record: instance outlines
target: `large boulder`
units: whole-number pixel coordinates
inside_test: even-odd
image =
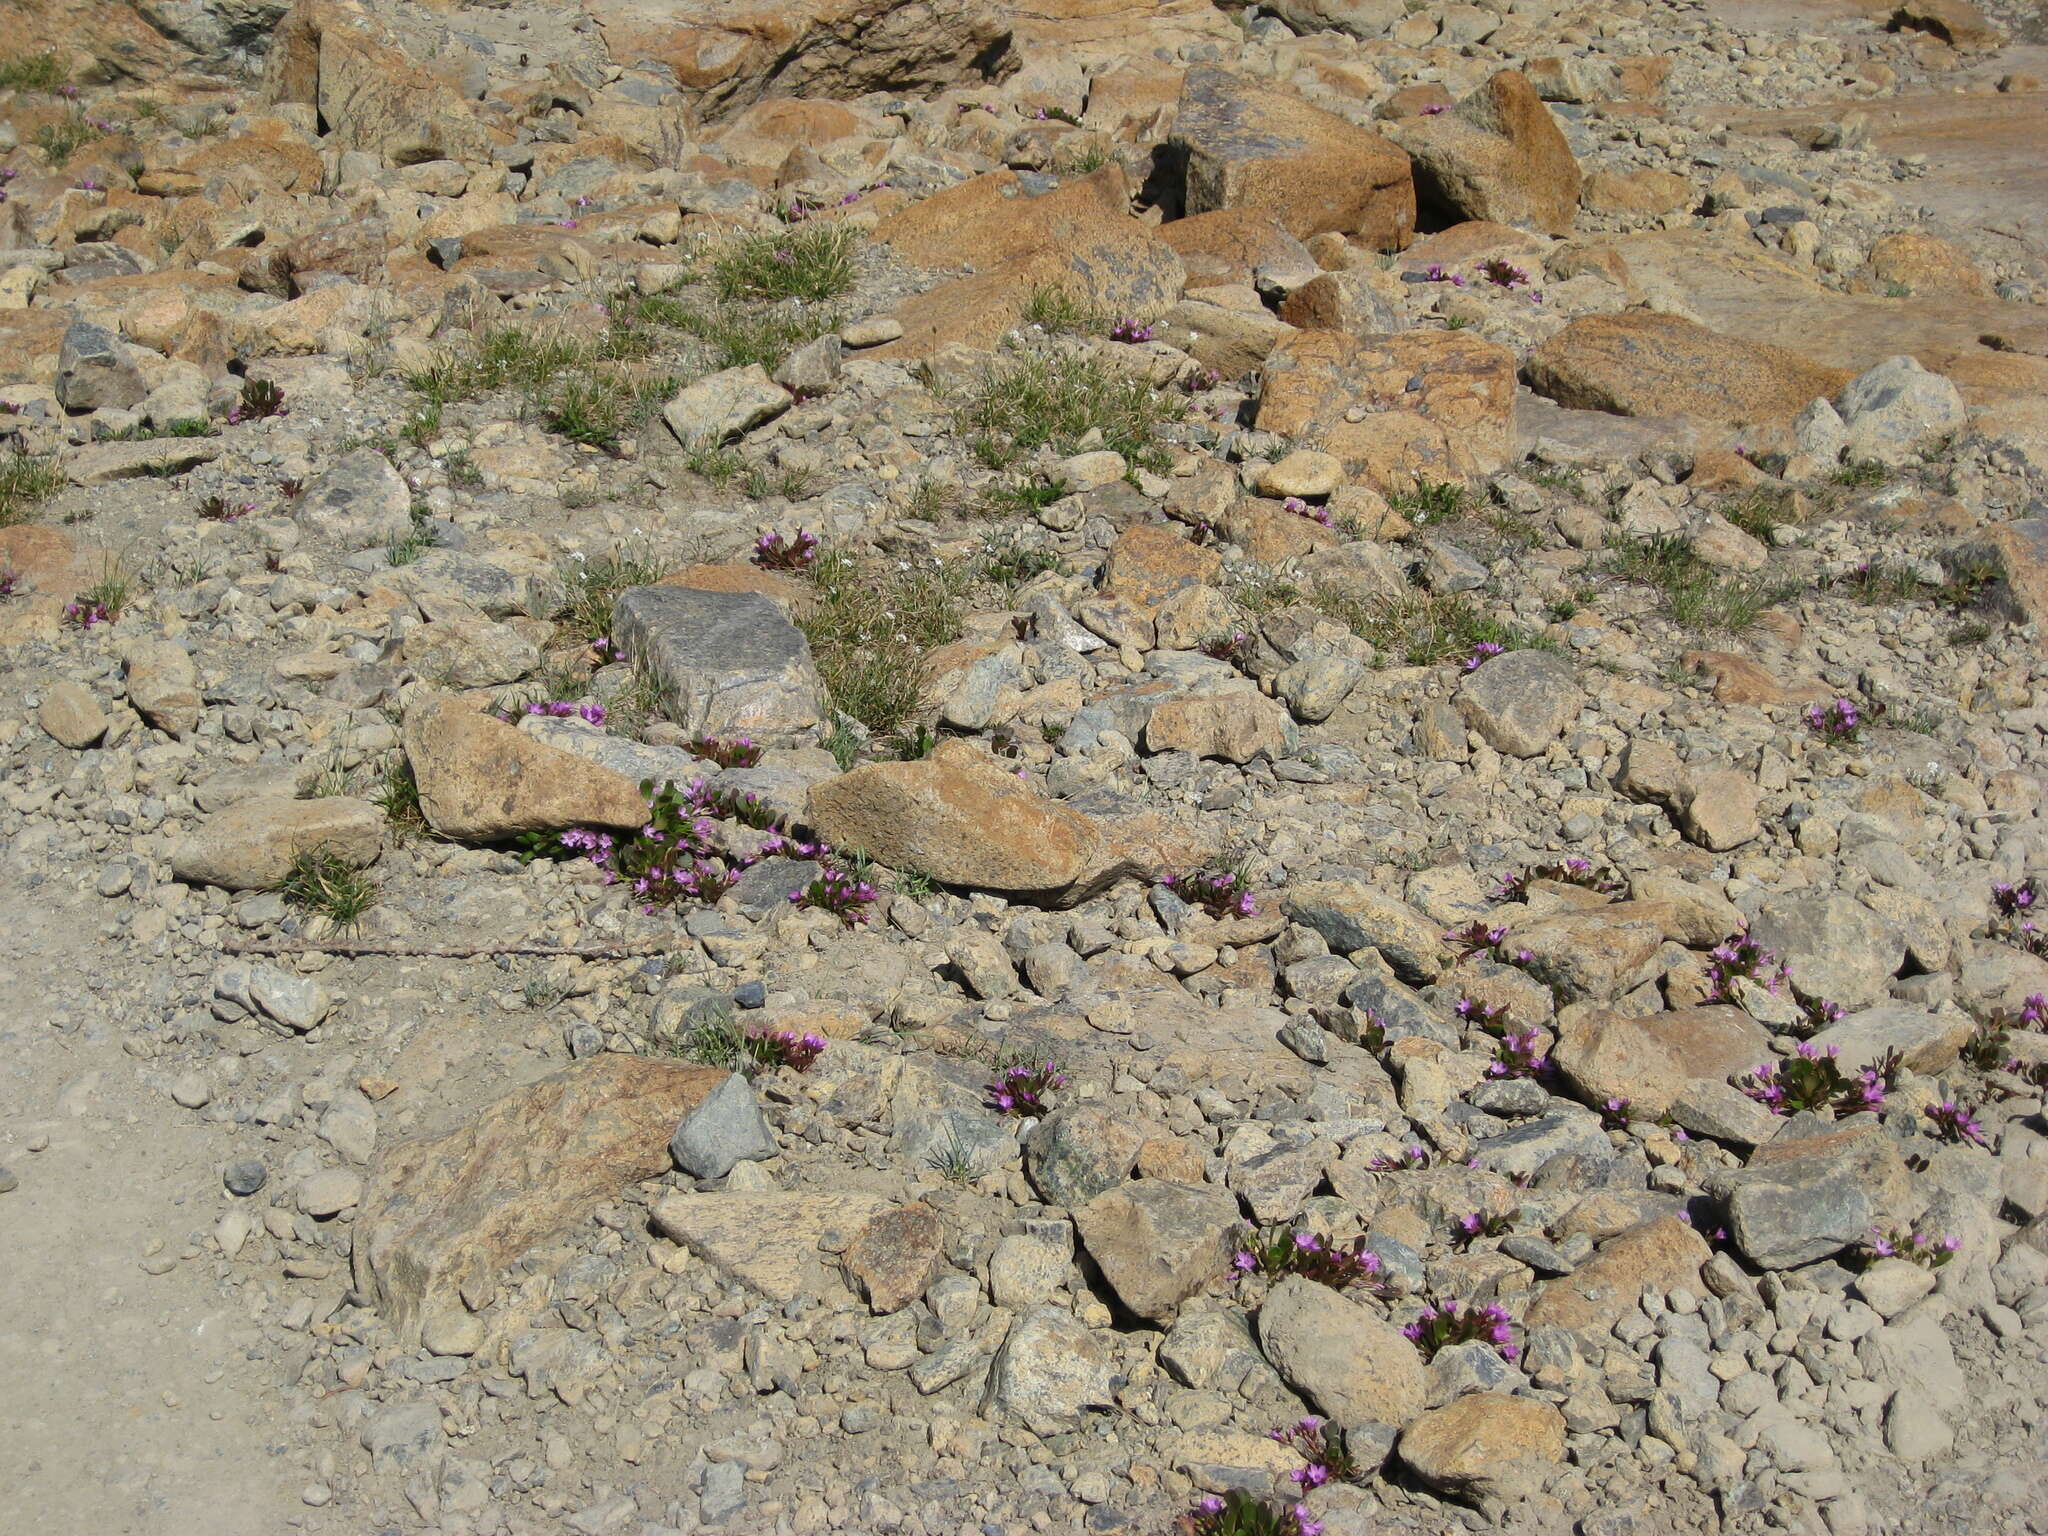
[[[459,63],[469,50],[453,49],[447,58],[427,65],[410,57],[395,33],[372,20],[364,7],[349,0],[301,0],[270,34],[261,99],[270,104],[301,104],[314,107],[333,147],[368,152],[398,166],[433,160],[487,160],[494,137],[467,103],[482,88],[468,89]]]
[[[497,840],[530,831],[583,827],[636,828],[644,824],[648,805],[634,782],[583,757],[552,747],[450,695],[430,695],[406,712],[400,738],[418,786],[420,809],[428,824],[442,836],[473,841]]]
[[[1581,189],[1581,172],[1560,129],[1528,80],[1517,71],[1501,71],[1449,111],[1405,124],[1400,140],[1413,158],[1417,193],[1426,218],[1433,214],[1440,223],[1461,219],[1484,220],[1559,236],[1570,233]]]
[[[1596,1338],[1603,1337],[1621,1317],[1635,1311],[1646,1290],[1664,1293],[1683,1286],[1699,1294],[1701,1268],[1713,1254],[1705,1240],[1685,1222],[1668,1215],[1630,1227],[1605,1242],[1591,1259],[1567,1275],[1548,1281],[1525,1315],[1526,1327],[1559,1326]]]
[[[1398,1445],[1399,1456],[1423,1482],[1443,1493],[1472,1498],[1496,1497],[1541,1488],[1565,1458],[1566,1421],[1557,1407],[1540,1399],[1502,1393],[1472,1393],[1426,1413],[1405,1428]]]
[[[363,448],[341,455],[314,479],[292,506],[292,516],[301,527],[354,549],[382,544],[403,536],[411,529],[411,492],[388,459],[373,449]]]
[[[1466,723],[1497,751],[1521,759],[1545,752],[1576,718],[1586,699],[1570,663],[1555,654],[1536,650],[1517,650],[1488,660],[1462,679],[1455,702]]]
[[[1104,1191],[1073,1213],[1077,1232],[1089,1255],[1126,1309],[1152,1322],[1171,1322],[1183,1302],[1229,1272],[1239,1214],[1237,1200],[1224,1190],[1147,1177]]]
[[[613,636],[660,688],[672,720],[691,732],[785,736],[814,726],[824,715],[824,691],[806,639],[775,602],[759,593],[712,591],[694,587],[663,585],[628,589],[615,599]]]
[[[1610,1099],[1626,1099],[1633,1115],[1654,1119],[1668,1113],[1677,1097],[1696,1079],[1724,1082],[1732,1075],[1746,1072],[1771,1059],[1764,1029],[1733,1007],[1701,1007],[1637,1016],[1596,1008],[1569,1010],[1559,1018],[1552,1060],[1581,1099],[1597,1108]]]
[[[1407,154],[1383,136],[1299,99],[1226,70],[1200,66],[1187,71],[1176,120],[1175,140],[1185,154],[1186,212],[1197,215],[1227,208],[1255,209],[1269,214],[1282,229],[1300,240],[1325,231],[1350,235],[1369,247],[1391,251],[1407,245],[1415,227],[1415,194]]]
[[[1412,1343],[1394,1326],[1336,1290],[1298,1276],[1288,1276],[1272,1289],[1258,1312],[1259,1343],[1268,1361],[1318,1412],[1341,1422],[1373,1421],[1403,1425],[1423,1411],[1426,1401],[1426,1370]]]
[[[417,1346],[423,1325],[480,1308],[492,1298],[495,1272],[584,1217],[590,1205],[669,1168],[668,1140],[678,1121],[728,1076],[722,1071],[623,1055],[603,1055],[509,1093],[446,1134],[394,1144],[379,1158],[360,1203],[352,1251],[356,1289],[375,1297],[402,1347]]]

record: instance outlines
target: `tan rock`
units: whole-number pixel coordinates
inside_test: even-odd
[[[1157,606],[1173,594],[1199,584],[1212,583],[1221,569],[1221,558],[1212,548],[1196,545],[1170,524],[1138,524],[1123,531],[1109,550],[1099,582],[1104,593],[1123,598],[1150,617]]]
[[[374,152],[396,166],[438,159],[486,159],[492,140],[455,82],[410,59],[394,34],[370,21],[362,7],[343,0],[301,0],[274,30],[265,67],[263,98],[266,102],[314,104],[336,147]]]
[[[1181,257],[1190,289],[1222,285],[1250,285],[1262,270],[1312,273],[1315,265],[1302,242],[1286,231],[1270,209],[1244,206],[1222,208],[1169,221],[1158,228],[1159,238]]]
[[[1523,74],[1502,70],[1450,111],[1402,124],[1400,141],[1413,157],[1417,195],[1424,209],[1437,208],[1439,214],[1491,221],[1562,236],[1570,231],[1581,188],[1581,173],[1560,129]]]
[[[803,618],[816,608],[816,591],[810,585],[775,571],[763,569],[750,563],[691,564],[664,577],[660,584],[692,587],[702,590],[733,593],[755,593],[769,598],[793,618]]]
[[[1271,1290],[1260,1310],[1258,1324],[1261,1349],[1274,1368],[1322,1414],[1342,1422],[1369,1420],[1403,1425],[1423,1410],[1427,1378],[1418,1353],[1397,1328],[1341,1293],[1299,1276],[1288,1276]]]
[[[259,795],[240,801],[211,816],[174,849],[171,858],[173,874],[181,881],[240,890],[273,888],[285,878],[295,857],[304,850],[325,849],[358,868],[372,864],[381,853],[385,818],[378,808],[362,800],[338,796],[301,800]]]
[[[1480,1499],[1541,1489],[1564,1459],[1566,1426],[1562,1413],[1548,1401],[1502,1393],[1472,1393],[1422,1415],[1402,1431],[1397,1454],[1423,1481],[1440,1492]]]
[[[46,692],[37,712],[37,721],[44,731],[61,745],[73,750],[82,750],[97,743],[107,730],[109,723],[93,694],[81,685],[69,680],[54,685]]]
[[[1622,314],[1580,316],[1536,348],[1529,357],[1524,370],[1532,389],[1568,407],[1636,416],[1690,416],[1723,425],[1788,424],[1817,397],[1832,396],[1852,377],[1846,370],[1827,367],[1776,346],[1720,334],[1676,315],[1634,311]]]
[[[482,688],[515,682],[540,664],[539,649],[514,627],[472,615],[446,617],[408,631],[400,647],[400,658],[420,675],[452,688]]]
[[[1178,750],[1239,764],[1247,763],[1262,754],[1274,760],[1288,755],[1294,748],[1297,733],[1286,707],[1250,689],[1166,700],[1153,711],[1145,732],[1145,747],[1153,752]]]
[[[183,647],[169,640],[134,641],[124,647],[123,656],[126,688],[130,704],[153,726],[175,737],[183,737],[196,727],[203,705],[191,656]]]
[[[418,784],[420,807],[430,826],[445,837],[488,841],[526,831],[579,827],[637,828],[645,822],[646,803],[634,782],[591,761],[539,741],[449,695],[430,695],[407,711],[400,735]]]
[[[1553,1061],[1581,1099],[1597,1109],[1611,1099],[1627,1099],[1632,1117],[1655,1119],[1666,1113],[1688,1083],[1696,1079],[1724,1081],[1771,1059],[1765,1030],[1732,1006],[1689,1008],[1634,1017],[1590,1007],[1567,1009],[1558,1016]]]
[[[1873,278],[1883,284],[1900,284],[1916,293],[1985,296],[1992,290],[1988,279],[1965,252],[1950,242],[1922,231],[1904,230],[1883,237],[1871,248],[1868,263]]]
[[[845,1265],[876,1314],[896,1312],[921,1296],[944,1263],[944,1230],[938,1215],[929,1205],[917,1201],[876,1215],[863,1226],[845,1254]]]
[[[1716,768],[1692,775],[1690,793],[1680,817],[1682,829],[1691,842],[1715,852],[1732,850],[1754,840],[1763,833],[1758,813],[1762,793],[1751,775],[1732,768]]]
[[[1252,208],[1268,213],[1297,240],[1326,231],[1341,232],[1377,249],[1397,250],[1408,242],[1415,225],[1415,192],[1406,155],[1390,141],[1345,119],[1229,71],[1200,67],[1188,70],[1176,119],[1176,139],[1186,147],[1186,207],[1197,214],[1228,208]]]
[[[1526,1327],[1561,1326],[1592,1337],[1604,1336],[1618,1319],[1636,1308],[1647,1288],[1665,1292],[1683,1286],[1700,1293],[1700,1267],[1712,1256],[1710,1247],[1690,1226],[1674,1217],[1663,1217],[1627,1228],[1603,1243],[1592,1259],[1568,1275],[1547,1281],[1524,1318]]]
[[[1333,455],[1316,450],[1299,449],[1265,465],[1258,471],[1258,487],[1262,494],[1273,497],[1326,498],[1337,490],[1343,479],[1342,465]]]
[[[1141,1179],[1103,1191],[1073,1212],[1076,1231],[1087,1251],[1126,1308],[1153,1322],[1170,1322],[1185,1301],[1228,1273],[1240,1216],[1237,1200],[1229,1192],[1209,1186]]]
[[[484,1307],[495,1293],[495,1272],[587,1216],[588,1208],[670,1168],[668,1141],[680,1121],[729,1075],[723,1071],[625,1055],[601,1055],[508,1093],[446,1134],[394,1144],[378,1158],[359,1211],[352,1250],[356,1287],[378,1298],[384,1321],[406,1348],[417,1344],[423,1323]]]
[[[654,1229],[711,1265],[721,1275],[744,1284],[774,1301],[788,1301],[808,1290],[822,1289],[825,1276],[820,1240],[832,1238],[834,1251],[844,1251],[871,1219],[892,1208],[892,1201],[873,1195],[843,1189],[829,1194],[774,1192],[677,1193],[666,1196],[652,1208]]]
[[[1580,206],[1588,212],[1602,215],[1650,217],[1680,211],[1692,205],[1698,197],[1693,186],[1686,178],[1661,170],[1648,168],[1625,172],[1599,171],[1587,177],[1580,193]]]

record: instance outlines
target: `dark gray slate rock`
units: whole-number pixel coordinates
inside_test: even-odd
[[[669,1148],[679,1168],[697,1178],[722,1178],[740,1161],[759,1161],[775,1156],[779,1148],[761,1113],[752,1088],[745,1076],[735,1071],[683,1119],[673,1136]]]

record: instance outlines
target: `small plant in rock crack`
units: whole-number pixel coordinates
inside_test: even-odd
[[[699,805],[715,816],[735,821],[752,829],[766,831],[775,829],[779,825],[776,810],[755,792],[705,786],[701,780],[692,783]]]
[[[231,425],[289,415],[284,390],[273,382],[259,379],[247,379],[242,385],[238,401],[226,418]]]
[[[1154,340],[1154,331],[1150,325],[1127,317],[1117,320],[1108,331],[1108,339],[1113,342],[1128,344],[1140,344]]]
[[[1454,1007],[1454,1014],[1464,1023],[1498,1039],[1504,1037],[1512,1031],[1514,1025],[1505,1003],[1487,1004],[1469,997],[1461,997]]]
[[[1324,527],[1333,527],[1333,516],[1328,508],[1311,504],[1298,496],[1288,496],[1281,501],[1283,510],[1315,522]]]
[[[225,523],[238,521],[255,510],[255,502],[231,502],[221,495],[215,494],[205,498],[197,505],[197,515],[204,520]]]
[[[1502,1236],[1512,1232],[1519,1210],[1500,1214],[1478,1211],[1470,1212],[1453,1223],[1452,1243],[1459,1248],[1469,1248],[1472,1243],[1484,1239]]]
[[[1046,1095],[1067,1085],[1068,1079],[1055,1062],[1048,1060],[1038,1065],[1019,1063],[1005,1067],[984,1091],[986,1106],[1002,1113],[1021,1117],[1042,1116],[1049,1111]]]
[[[1213,918],[1253,917],[1257,911],[1248,883],[1239,872],[1205,868],[1181,875],[1163,877],[1160,885],[1191,905],[1200,908]]]
[[[2048,953],[2048,930],[2037,920],[2036,913],[2044,902],[2031,877],[2015,882],[1997,882],[1992,889],[1999,933],[2006,941],[2037,955]]]
[[[815,1032],[797,1033],[793,1031],[756,1028],[748,1032],[746,1050],[765,1066],[786,1066],[798,1072],[807,1071],[827,1048],[827,1038]]]
[[[1418,1143],[1411,1143],[1398,1153],[1375,1156],[1368,1165],[1370,1170],[1378,1172],[1400,1172],[1421,1170],[1431,1166],[1431,1155],[1428,1148]]]
[[[522,712],[526,715],[556,718],[576,718],[596,726],[602,726],[607,718],[607,710],[603,705],[595,703],[579,703],[567,700],[547,700],[527,702]]]
[[[1507,940],[1508,930],[1504,925],[1489,925],[1482,920],[1475,920],[1462,928],[1447,930],[1443,939],[1456,950],[1461,959],[1492,952]]]
[[[1241,1489],[1231,1489],[1227,1493],[1203,1495],[1192,1509],[1177,1517],[1170,1536],[1322,1536],[1324,1525],[1313,1518],[1306,1504],[1281,1505],[1269,1502]]]
[[[1378,1292],[1384,1287],[1383,1264],[1378,1255],[1365,1250],[1365,1237],[1353,1238],[1348,1245],[1282,1223],[1263,1232],[1242,1228],[1232,1264],[1239,1276],[1255,1275],[1275,1279],[1293,1274],[1340,1291],[1359,1285]]]
[[[1838,697],[1827,705],[1810,704],[1802,715],[1810,733],[1822,740],[1833,743],[1852,744],[1860,741],[1863,729],[1877,720],[1886,711],[1883,703],[1873,702],[1861,705],[1847,697]]]
[[[1630,1122],[1632,1101],[1624,1096],[1609,1096],[1595,1107],[1606,1130],[1625,1130]]]
[[[1942,1141],[1988,1148],[1989,1144],[1981,1124],[1967,1106],[1957,1099],[1951,1098],[1923,1109],[1927,1133]]]
[[[2037,993],[2025,999],[2019,1010],[1998,1013],[1978,1022],[1961,1052],[1961,1059],[1968,1065],[1983,1071],[2012,1070],[2011,1034],[2015,1030],[2038,1032],[2048,1026],[2048,999]]]
[[[1935,1235],[1921,1230],[1919,1222],[1871,1229],[1871,1235],[1862,1246],[1863,1256],[1870,1262],[1887,1258],[1900,1258],[1930,1270],[1944,1267],[1952,1260],[1962,1244],[1961,1238],[1954,1234]]]
[[[1571,885],[1609,896],[1623,894],[1627,885],[1613,869],[1573,855],[1560,861],[1525,868],[1518,873],[1501,875],[1491,896],[1496,901],[1524,901],[1534,883],[1542,881]]]
[[[719,738],[701,734],[685,743],[687,750],[694,756],[714,763],[723,768],[750,768],[759,764],[764,749],[747,735],[730,738]]]
[[[1736,1082],[1742,1092],[1774,1113],[1787,1116],[1803,1111],[1830,1108],[1841,1115],[1882,1108],[1888,1087],[1882,1063],[1849,1075],[1838,1065],[1839,1047],[1829,1046],[1824,1049],[1803,1040],[1796,1043],[1792,1056],[1759,1067]]]
[[[1708,952],[1706,1001],[1710,1003],[1731,1003],[1737,1001],[1735,984],[1738,979],[1749,979],[1775,996],[1789,977],[1788,969],[1775,954],[1744,934],[1730,936]]]
[[[1514,1343],[1511,1317],[1505,1309],[1496,1305],[1481,1306],[1448,1301],[1427,1305],[1419,1316],[1400,1330],[1418,1347],[1426,1362],[1442,1349],[1465,1343],[1476,1342],[1490,1344],[1503,1359],[1511,1361],[1517,1357],[1519,1347]]]
[[[789,894],[789,899],[796,907],[822,910],[836,915],[849,927],[867,922],[870,908],[878,892],[872,884],[843,870],[828,867],[807,885]]]
[[[1515,264],[1503,258],[1489,257],[1481,260],[1475,269],[1478,276],[1491,285],[1510,290],[1516,290],[1529,287],[1531,282],[1529,273]]]
[[[11,568],[0,567],[0,599],[10,598],[15,595],[21,581],[19,573]]]
[[[1270,1438],[1283,1445],[1293,1447],[1304,1459],[1307,1465],[1290,1473],[1289,1479],[1305,1490],[1320,1487],[1330,1482],[1354,1482],[1360,1479],[1361,1469],[1346,1447],[1342,1430],[1312,1416],[1301,1419],[1297,1423],[1270,1431]]]
[[[1801,1001],[1800,1006],[1803,1024],[1809,1032],[1815,1032],[1841,1021],[1845,1016],[1845,1010],[1839,1005],[1824,998],[1817,997]]]
[[[765,570],[806,570],[816,563],[819,551],[819,541],[816,535],[805,529],[800,529],[793,535],[787,537],[777,530],[764,533],[755,541],[752,562]]]
[[[1199,648],[1204,655],[1242,670],[1246,669],[1253,656],[1253,642],[1248,634],[1240,631],[1229,634],[1212,636],[1202,641]]]
[[[1389,1044],[1386,1021],[1376,1010],[1368,1007],[1356,1010],[1357,1044],[1373,1056],[1383,1055]]]
[[[1542,1048],[1538,1031],[1532,1029],[1504,1034],[1496,1048],[1494,1060],[1488,1063],[1484,1074],[1491,1080],[1543,1078],[1549,1071],[1551,1063]]]
[[[327,918],[339,929],[353,929],[381,897],[374,881],[335,850],[321,846],[302,849],[291,858],[286,874],[274,889],[288,904]]]
[[[1487,661],[1505,653],[1505,646],[1497,642],[1483,641],[1475,644],[1472,650],[1460,665],[1461,672],[1470,673],[1476,671]]]

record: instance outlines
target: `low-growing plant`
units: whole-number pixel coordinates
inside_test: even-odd
[[[34,506],[53,496],[64,487],[65,479],[52,456],[35,456],[18,448],[0,455],[0,527],[13,526],[25,521]]]
[[[2048,929],[2035,919],[2044,899],[2030,876],[2014,882],[1995,882],[1992,888],[1995,917],[1993,931],[2006,942],[2038,955],[2048,955]]]
[[[222,495],[216,494],[202,499],[196,510],[199,517],[203,520],[226,523],[237,521],[255,511],[255,502],[232,502]]]
[[[402,753],[393,753],[386,759],[379,785],[373,799],[392,825],[401,841],[432,834],[421,806],[418,782],[410,763]]]
[[[1731,1003],[1739,1001],[1735,989],[1736,979],[1749,979],[1773,994],[1778,993],[1789,977],[1788,969],[1775,953],[1744,934],[1731,935],[1708,952],[1706,1001],[1710,1003]]]
[[[1109,319],[1062,288],[1042,285],[1032,292],[1024,307],[1021,318],[1025,324],[1053,333],[1100,334],[1108,329]]]
[[[1749,1097],[1777,1114],[1788,1116],[1802,1111],[1830,1109],[1842,1115],[1883,1107],[1888,1085],[1883,1065],[1864,1068],[1853,1074],[1845,1073],[1838,1063],[1839,1047],[1822,1048],[1803,1040],[1796,1042],[1792,1056],[1762,1066],[1740,1079],[1737,1085]]]
[[[856,229],[841,223],[811,223],[798,228],[768,231],[741,237],[715,259],[709,277],[721,299],[798,300],[819,303],[850,293],[856,281],[855,254],[861,237]]]
[[[923,712],[928,684],[927,658],[932,650],[959,637],[962,600],[974,572],[956,564],[862,560],[828,552],[810,570],[820,601],[800,621],[834,709],[877,735],[899,731]],[[841,746],[857,754],[861,741],[854,735]]]
[[[1469,492],[1463,482],[1441,482],[1418,476],[1411,489],[1394,491],[1386,497],[1389,507],[1418,527],[1454,521],[1465,513],[1469,504]]]
[[[1360,1480],[1363,1471],[1349,1452],[1342,1429],[1310,1415],[1289,1426],[1269,1431],[1270,1438],[1293,1449],[1304,1458],[1305,1465],[1289,1473],[1290,1480],[1305,1491],[1333,1482],[1354,1482]]]
[[[1958,1099],[1950,1098],[1923,1109],[1927,1133],[1942,1141],[1985,1148],[1989,1145],[1981,1123],[1970,1108]]]
[[[1172,1536],[1323,1536],[1324,1524],[1314,1519],[1305,1503],[1278,1505],[1240,1488],[1233,1488],[1224,1493],[1203,1495],[1192,1510],[1183,1513],[1175,1521]]]
[[[1042,1116],[1049,1112],[1048,1094],[1066,1086],[1068,1079],[1053,1060],[1048,1060],[1038,1064],[1018,1063],[1005,1067],[984,1091],[986,1106],[1004,1114],[1022,1117]]]
[[[1397,1153],[1375,1156],[1368,1165],[1373,1172],[1403,1172],[1420,1170],[1431,1166],[1431,1156],[1428,1148],[1419,1143],[1410,1143]]]
[[[804,887],[790,893],[789,899],[797,908],[825,911],[838,917],[849,927],[867,923],[870,909],[878,893],[871,883],[845,870],[826,867]]]
[[[1475,920],[1461,928],[1446,930],[1444,939],[1458,954],[1461,959],[1490,953],[1506,941],[1509,930],[1503,925],[1489,925],[1483,920]]]
[[[763,749],[749,734],[725,739],[702,734],[692,738],[685,745],[692,755],[714,763],[723,769],[755,767],[761,760]]]
[[[381,892],[372,878],[347,860],[339,851],[324,845],[299,850],[292,856],[286,874],[274,889],[288,904],[327,918],[338,928],[346,930],[357,927],[365,914],[379,902]]]
[[[1242,670],[1246,669],[1253,657],[1255,649],[1251,637],[1243,631],[1236,631],[1229,634],[1212,636],[1202,641],[1199,648],[1203,654]]]
[[[1400,1330],[1415,1344],[1425,1360],[1433,1359],[1441,1349],[1472,1342],[1488,1344],[1505,1360],[1513,1361],[1518,1355],[1510,1313],[1498,1305],[1462,1304],[1454,1300],[1428,1304],[1419,1316]]]
[[[0,61],[0,90],[53,91],[63,84],[66,78],[64,66],[54,51],[46,50],[38,53],[15,55]]]
[[[1357,1237],[1347,1245],[1283,1223],[1265,1230],[1241,1229],[1232,1264],[1236,1274],[1276,1279],[1293,1274],[1339,1291],[1356,1286],[1372,1290],[1384,1289],[1382,1259],[1365,1248],[1366,1237]]]
[[[1218,868],[1202,868],[1185,874],[1164,876],[1159,884],[1181,899],[1218,919],[1254,916],[1257,910],[1248,882],[1240,871]]]
[[[1830,478],[1835,485],[1852,488],[1869,488],[1885,485],[1892,476],[1888,467],[1875,461],[1864,460],[1846,463],[1833,472]]]
[[[764,533],[755,541],[751,558],[754,564],[764,569],[797,571],[810,569],[818,559],[820,544],[816,535],[805,529],[799,529],[792,535],[786,536],[777,530]]]
[[[1962,1245],[1962,1239],[1954,1234],[1937,1235],[1923,1231],[1917,1220],[1907,1225],[1895,1224],[1884,1228],[1872,1227],[1870,1238],[1863,1244],[1863,1254],[1868,1261],[1889,1258],[1899,1258],[1931,1270],[1942,1268],[1952,1261]]]
[[[262,379],[244,379],[237,403],[229,412],[227,420],[231,425],[249,421],[269,419],[289,415],[285,393],[275,382]]]
[[[1459,1247],[1466,1247],[1479,1240],[1501,1236],[1512,1232],[1520,1211],[1496,1213],[1473,1211],[1453,1222],[1452,1242]]]
[[[1484,1074],[1490,1079],[1535,1079],[1548,1075],[1551,1063],[1541,1044],[1541,1035],[1536,1029],[1510,1031],[1502,1035],[1496,1048],[1494,1059],[1487,1064]]]
[[[1666,534],[1618,540],[1611,548],[1605,569],[1620,579],[1652,587],[1661,594],[1667,615],[1683,626],[1741,634],[1754,626],[1764,610],[1796,592],[1795,585],[1770,581],[1764,575],[1726,576],[1700,558],[1681,535]]]
[[[1577,856],[1568,856],[1564,860],[1526,867],[1517,873],[1500,876],[1491,897],[1497,901],[1525,901],[1532,885],[1539,881],[1571,885],[1605,896],[1619,896],[1627,890],[1626,882],[1611,868]]]
[[[644,550],[623,547],[594,559],[572,559],[562,577],[563,601],[554,618],[570,638],[609,644],[614,621],[614,604],[619,593],[631,587],[654,585],[668,572],[668,566]],[[610,655],[608,661],[624,660],[622,656]]]
[[[1167,459],[1155,439],[1158,429],[1177,414],[1177,408],[1143,377],[1111,367],[1095,359],[1059,360],[1027,353],[987,369],[958,407],[959,427],[983,462],[992,468],[1003,468],[1046,446],[1064,455],[1076,452],[1082,437],[1099,432],[1102,445],[1142,468],[1164,469]]]

